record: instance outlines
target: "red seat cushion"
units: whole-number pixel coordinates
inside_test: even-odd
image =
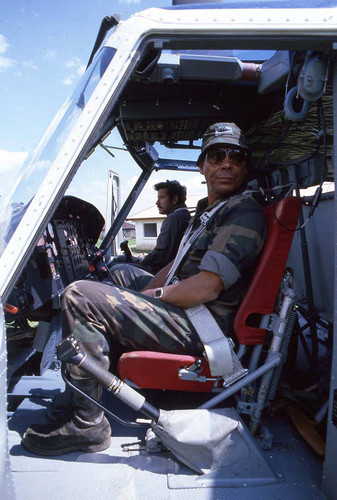
[[[132,351],[134,352],[124,353],[119,360],[117,368],[122,379],[124,380],[128,379],[141,388],[161,389],[181,391],[202,392],[210,392],[214,384],[211,380],[203,383],[191,381],[183,381],[178,378],[178,368],[191,366],[197,358],[193,356],[188,355],[170,354],[158,352],[144,351]],[[203,358],[203,367],[200,375],[211,377],[207,362]]]

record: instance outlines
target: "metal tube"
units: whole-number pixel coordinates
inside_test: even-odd
[[[261,376],[279,364],[281,357],[279,353],[273,354],[269,360],[255,371],[242,379],[233,385],[199,407],[199,408],[204,409],[212,408],[217,404],[228,398],[242,388],[249,384],[253,381]]]
[[[150,403],[146,402],[143,396],[110,372],[99,365],[96,360],[92,358],[82,351],[79,343],[74,337],[70,336],[63,340],[58,346],[58,358],[63,362],[74,364],[78,366],[85,372],[99,382],[102,386],[106,388],[125,403],[132,408],[143,413],[148,417],[152,418],[157,421],[159,418],[159,410],[152,406]]]
[[[76,392],[85,398],[99,408],[116,421],[120,424],[125,426],[136,427],[148,427],[148,423],[142,423],[124,420],[119,417],[108,409],[102,404],[98,401],[90,396],[86,393],[73,384],[71,382],[67,376],[65,369],[65,365],[63,365],[61,371],[62,377],[67,386],[68,386],[75,392]]]

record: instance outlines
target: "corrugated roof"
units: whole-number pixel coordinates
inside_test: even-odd
[[[133,224],[129,222],[124,222],[122,225],[122,229],[135,229],[135,224]]]

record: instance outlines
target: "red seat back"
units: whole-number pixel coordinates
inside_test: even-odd
[[[268,232],[266,241],[260,258],[248,291],[236,315],[234,323],[234,331],[240,344],[247,345],[253,345],[262,344],[265,338],[266,330],[257,327],[247,326],[247,320],[251,314],[272,314],[273,312],[279,288],[286,264],[296,226],[301,208],[301,200],[294,197],[289,197],[266,207],[263,212],[268,224]]]

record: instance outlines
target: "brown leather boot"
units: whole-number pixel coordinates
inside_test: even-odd
[[[70,388],[66,386],[65,390],[59,393],[54,396],[49,404],[46,409],[46,415],[49,421],[54,422],[58,420],[67,414],[72,413],[72,392]]]
[[[39,455],[48,456],[53,456],[60,455],[74,451],[94,452],[106,450],[110,445],[111,441],[111,430],[110,425],[104,414],[104,412],[84,397],[72,391],[72,413],[68,413],[55,423],[43,425],[36,424],[31,426],[24,434],[22,440],[22,445],[31,452]],[[79,377],[78,370],[70,370],[73,372],[70,376],[71,382],[77,387],[95,399],[101,401],[101,387],[95,380],[88,378],[83,378],[82,373]]]

